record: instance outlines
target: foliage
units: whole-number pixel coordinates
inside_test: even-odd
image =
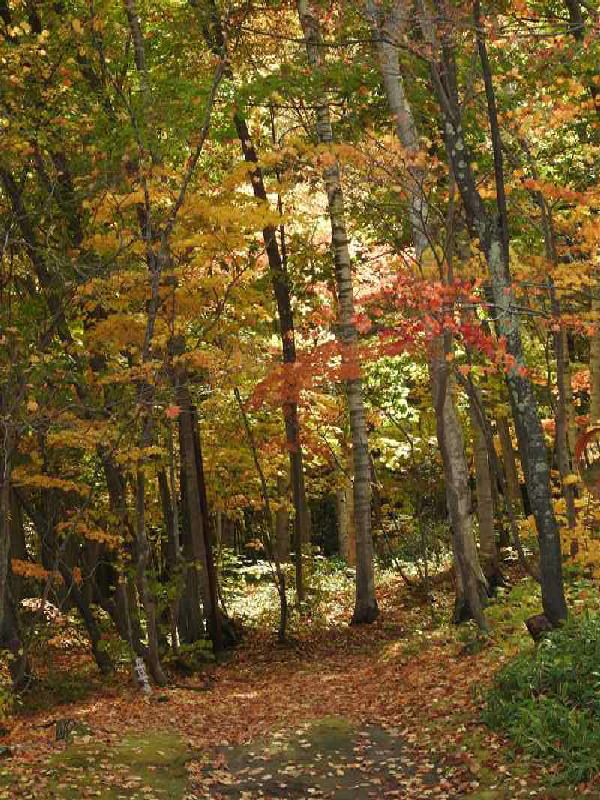
[[[561,770],[560,779],[566,782],[575,783],[597,774],[600,770],[600,616],[585,616],[570,621],[541,641],[533,654],[526,652],[518,656],[498,673],[488,697],[484,718],[488,724],[507,733],[518,746],[538,757],[549,757],[560,762]]]

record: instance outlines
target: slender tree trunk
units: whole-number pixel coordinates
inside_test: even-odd
[[[348,564],[349,562],[348,520],[347,497],[346,489],[338,489],[336,493],[336,509],[339,557]]]
[[[446,481],[445,486],[457,572],[457,594],[455,606],[455,618],[457,622],[472,617],[482,631],[487,631],[488,627],[483,610],[483,605],[488,592],[488,585],[480,565],[472,529],[471,510],[471,499],[468,469],[464,455],[464,444],[461,427],[450,395],[447,373],[447,364],[443,350],[439,348],[430,355],[432,392],[436,406],[437,437],[442,457]]]
[[[564,355],[564,372],[565,394],[565,403],[567,434],[568,448],[572,464],[577,440],[577,424],[575,418],[575,409],[573,395],[571,365],[567,331],[564,326],[561,327],[562,347]]]
[[[110,614],[120,635],[138,655],[147,660],[148,651],[142,642],[143,635],[141,628],[138,601],[131,575],[118,576],[114,600],[100,593],[101,605]],[[110,511],[119,519],[119,531],[123,538],[125,550],[129,556],[133,565],[135,561],[134,550],[135,534],[129,515],[126,491],[126,481],[121,471],[104,448],[98,447],[98,455],[102,462],[109,498]]]
[[[2,629],[5,611],[4,607],[7,593],[7,583],[9,571],[9,559],[11,539],[11,478],[12,436],[9,429],[5,428],[2,445],[0,449],[0,630]]]
[[[32,677],[31,666],[26,651],[23,640],[19,617],[19,597],[13,594],[10,577],[7,583],[7,594],[5,600],[5,609],[2,627],[0,631],[0,643],[9,649],[12,656],[8,665],[12,681],[13,691],[18,692],[26,689]]]
[[[286,443],[289,453],[292,496],[295,511],[294,526],[294,540],[296,575],[296,587],[298,600],[302,600],[304,595],[304,583],[302,559],[302,545],[310,542],[310,522],[305,487],[302,448],[299,439],[299,424],[297,404],[295,396],[293,371],[296,359],[295,337],[289,278],[277,239],[277,232],[274,225],[267,225],[263,230],[263,239],[268,260],[271,280],[277,306],[283,362],[288,371],[287,378],[291,387],[290,396],[284,399],[283,410],[286,438]],[[244,117],[239,112],[235,116],[235,123],[245,160],[249,163],[255,165],[251,175],[251,182],[255,197],[268,204],[268,198],[261,169],[258,163],[258,157]]]
[[[177,498],[171,492],[167,475],[165,470],[161,469],[158,473],[157,477],[166,536],[166,541],[164,547],[164,574],[167,579],[171,578],[177,566],[179,550],[178,540],[179,532],[175,528],[175,521],[177,514],[174,510],[174,506],[177,502]]]
[[[494,521],[494,504],[492,486],[492,474],[489,462],[485,434],[481,426],[477,411],[471,407],[471,416],[473,436],[474,461],[476,480],[477,512],[479,527],[480,559],[483,571],[490,588],[494,588],[503,583],[503,577],[500,569]]]
[[[215,653],[220,652],[223,648],[221,624],[221,615],[218,605],[218,593],[217,578],[214,561],[212,526],[211,517],[209,513],[202,451],[198,416],[196,407],[190,404],[197,488],[202,516],[202,531],[204,543],[204,549],[206,568],[206,576],[210,601],[206,616],[209,632]]]
[[[378,612],[374,582],[373,547],[371,528],[370,469],[367,428],[357,348],[357,333],[354,321],[354,302],[351,261],[349,251],[340,168],[336,159],[332,158],[332,163],[324,168],[323,177],[327,194],[336,277],[338,308],[338,334],[342,352],[342,367],[345,377],[345,388],[349,412],[353,454],[354,492],[354,511],[356,530],[356,600],[352,622],[367,623],[376,619]],[[306,44],[308,59],[313,73],[318,73],[323,67],[319,22],[309,7],[307,0],[298,0],[297,6]],[[323,145],[333,145],[333,136],[328,99],[324,93],[318,101],[317,114],[317,136]]]
[[[575,493],[574,487],[566,481],[572,472],[571,455],[569,446],[568,427],[567,398],[568,393],[566,384],[568,377],[566,365],[568,357],[565,347],[565,340],[564,331],[560,325],[560,304],[552,284],[550,288],[553,313],[555,320],[555,329],[553,333],[554,346],[557,369],[557,395],[555,415],[555,437],[557,453],[557,459],[562,485],[563,495],[565,500],[568,524],[570,528],[574,528],[576,524]]]
[[[504,470],[507,496],[513,507],[517,513],[522,509],[522,502],[515,450],[514,450],[508,417],[502,414],[496,418],[496,425],[501,451]]]
[[[17,692],[25,688],[31,678],[31,666],[24,645],[21,629],[19,609],[21,600],[23,595],[24,579],[14,574],[8,565],[8,572],[6,581],[3,622],[0,628],[0,642],[10,650],[12,657],[9,661],[9,670],[11,675],[13,690]],[[9,563],[12,558],[27,560],[27,553],[22,508],[13,489],[10,500],[10,538]]]
[[[195,445],[193,430],[193,416],[189,394],[186,387],[180,386],[178,390],[180,450],[181,456],[182,486],[182,504],[184,508],[184,520],[183,553],[186,564],[186,588],[181,600],[180,609],[182,616],[180,630],[183,640],[190,644],[204,637],[203,609],[204,618],[209,619],[212,602],[206,565],[206,557],[203,527],[203,518],[196,471]]]
[[[143,469],[138,469],[136,476],[136,524],[135,528],[137,557],[136,562],[136,581],[139,594],[145,614],[148,644],[148,667],[155,682],[161,686],[166,684],[166,678],[160,662],[159,643],[157,624],[157,617],[155,599],[148,580],[148,571],[150,567],[150,550],[146,530],[145,499],[146,477]],[[145,421],[144,428],[149,424]],[[148,436],[143,436],[144,440]]]
[[[275,547],[278,559],[282,563],[288,562],[290,558],[289,514],[287,508],[279,508],[275,513]],[[285,502],[287,498],[287,484],[285,478],[280,476],[277,483],[280,502]]]

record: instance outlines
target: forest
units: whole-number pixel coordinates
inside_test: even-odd
[[[600,7],[592,0],[0,0],[0,797],[34,800],[201,798],[470,798],[474,800],[600,797]]]

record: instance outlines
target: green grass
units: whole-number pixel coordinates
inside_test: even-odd
[[[560,629],[555,631],[533,651],[525,652],[515,658],[499,672],[488,695],[484,720],[492,727],[506,733],[519,748],[538,758],[556,761],[559,767],[558,781],[574,784],[592,777],[600,772],[600,617],[573,618]]]

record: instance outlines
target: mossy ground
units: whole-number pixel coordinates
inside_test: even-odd
[[[185,797],[187,782],[186,764],[192,755],[177,734],[160,731],[148,731],[138,734],[128,734],[118,743],[111,745],[96,741],[92,735],[76,736],[49,758],[45,770],[44,798],[56,800],[75,800],[98,797],[104,800],[164,800]],[[1,773],[3,782],[0,786],[3,797],[15,797],[11,793],[11,772],[7,764]]]

